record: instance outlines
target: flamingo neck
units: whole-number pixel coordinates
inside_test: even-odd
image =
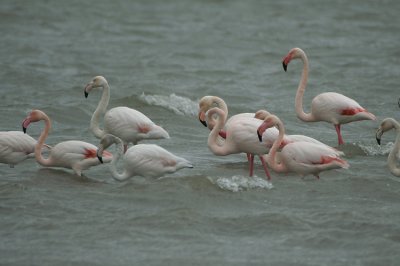
[[[226,114],[223,110],[213,107],[215,108],[208,110],[212,112],[210,113],[209,114],[209,118],[215,113],[217,113],[218,117],[216,124],[211,131],[208,138],[208,146],[211,151],[216,155],[222,156],[225,155],[229,154],[229,152],[227,149],[226,144],[226,140],[224,141],[222,145],[218,145],[217,141],[219,134],[219,132],[223,129],[226,119],[227,115]]]
[[[300,57],[303,63],[303,68],[301,78],[298,87],[295,100],[295,105],[296,113],[299,119],[300,119],[307,122],[315,121],[314,117],[313,117],[312,113],[305,113],[303,107],[303,98],[307,84],[309,67],[308,59],[305,53],[303,52]]]
[[[388,165],[390,170],[392,174],[396,176],[400,176],[400,167],[398,166],[397,165],[397,156],[395,156],[399,153],[400,149],[400,124],[396,121],[394,119],[393,124],[393,125],[397,132],[397,135],[394,147],[393,148],[389,154],[388,159]]]
[[[228,115],[228,108],[224,100],[218,97],[213,97],[211,106],[213,106],[217,107],[223,111],[225,114],[227,119]],[[209,129],[210,129],[214,128],[217,122],[216,120],[221,119],[218,117],[217,119],[211,118],[213,119],[209,119]],[[224,123],[225,125],[225,122]]]
[[[51,157],[47,158],[47,159],[42,156],[42,151],[44,144],[45,141],[49,133],[51,126],[51,122],[48,116],[46,115],[44,115],[43,119],[45,123],[45,127],[40,135],[36,145],[35,146],[35,157],[38,163],[44,166],[48,166],[51,165]]]
[[[100,116],[104,114],[109,103],[110,93],[110,89],[108,84],[107,83],[103,86],[102,95],[97,107],[92,116],[90,124],[90,128],[94,135],[98,138],[99,138],[103,137],[105,133],[104,130],[100,129],[99,125],[100,123]]]
[[[117,163],[121,156],[123,156],[124,152],[124,148],[122,140],[116,139],[114,141],[116,144],[116,152],[113,156],[113,158],[110,164],[110,169],[112,174],[114,178],[120,181],[124,181],[125,180],[129,177],[127,174],[126,169],[121,175],[117,170]]]
[[[268,164],[274,171],[279,172],[286,172],[286,168],[282,161],[279,165],[277,162],[277,151],[281,145],[282,144],[285,132],[284,126],[283,126],[282,122],[278,121],[276,125],[279,131],[279,133],[278,137],[274,142],[268,154],[268,158],[267,159]]]

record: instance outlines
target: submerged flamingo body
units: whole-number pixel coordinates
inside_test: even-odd
[[[100,161],[104,160],[100,154],[104,152],[105,149],[114,143],[117,145],[117,151],[110,165],[110,169],[114,178],[120,181],[125,180],[132,176],[155,177],[160,177],[177,171],[184,168],[193,168],[193,166],[190,162],[183,158],[175,155],[161,147],[154,144],[138,144],[131,147],[123,155],[123,148],[122,141],[117,137],[107,133],[101,140],[97,151],[99,155],[98,157]],[[123,161],[122,165],[123,169],[123,173],[118,173],[116,165],[121,156]]]
[[[35,157],[38,163],[46,167],[60,167],[73,169],[77,175],[81,175],[83,170],[89,169],[91,167],[100,164],[96,156],[97,147],[92,144],[86,142],[75,140],[60,142],[50,149],[50,152],[48,158],[43,158],[41,151],[45,140],[47,138],[51,125],[50,118],[43,112],[39,110],[33,110],[23,122],[23,129],[25,133],[27,128],[32,122],[37,122],[43,120],[45,123],[45,127],[41,134],[37,143],[35,146]],[[111,154],[107,152],[104,154],[105,162],[110,162],[112,158]]]
[[[34,149],[37,141],[30,136],[19,131],[4,131],[0,133],[0,163],[7,164],[11,167],[29,158],[34,158]]]

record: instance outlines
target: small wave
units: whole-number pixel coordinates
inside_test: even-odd
[[[193,101],[190,99],[185,97],[179,96],[173,93],[168,96],[162,95],[145,95],[143,92],[139,97],[140,100],[150,105],[160,106],[172,111],[178,115],[187,116],[196,116],[198,112],[198,105],[197,101]]]
[[[230,191],[234,192],[238,192],[244,190],[261,188],[264,189],[269,189],[273,188],[273,187],[272,183],[262,178],[256,177],[255,177],[234,176],[230,177],[224,177],[218,178],[215,182],[221,189]]]
[[[388,142],[387,144],[383,145],[367,145],[359,143],[358,145],[367,155],[371,156],[384,155],[388,155],[393,148],[394,144],[393,142]]]

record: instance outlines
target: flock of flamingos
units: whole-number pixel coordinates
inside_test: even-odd
[[[8,164],[12,167],[28,158],[34,157],[39,164],[46,167],[72,168],[77,175],[81,175],[82,171],[103,163],[110,163],[110,170],[114,178],[121,181],[136,175],[147,177],[159,177],[183,168],[193,168],[191,162],[175,155],[155,144],[137,144],[144,139],[162,139],[169,138],[169,133],[138,111],[127,107],[116,107],[107,111],[110,95],[110,89],[105,77],[97,76],[84,87],[85,98],[94,89],[102,89],[102,96],[90,122],[90,128],[94,135],[101,140],[97,146],[86,142],[75,140],[61,142],[52,147],[45,144],[51,125],[51,119],[42,111],[33,109],[22,123],[23,132],[15,131],[0,132],[0,163]],[[348,169],[349,165],[343,158],[342,152],[315,139],[302,135],[286,135],[283,122],[276,116],[264,110],[253,113],[243,113],[232,116],[228,119],[228,109],[224,100],[216,96],[204,96],[199,103],[199,119],[202,124],[210,129],[208,140],[208,146],[212,153],[218,156],[241,153],[246,153],[249,165],[249,176],[253,175],[254,156],[259,157],[268,180],[272,179],[268,167],[277,172],[293,172],[302,176],[311,174],[318,178],[321,171],[342,168]],[[292,48],[282,61],[284,71],[293,59],[300,59],[303,63],[303,70],[296,94],[295,109],[298,118],[305,122],[325,121],[333,124],[337,133],[339,148],[344,142],[341,132],[341,124],[362,120],[376,120],[375,116],[362,107],[355,100],[334,92],[328,92],[317,95],[312,101],[310,114],[303,111],[303,96],[306,88],[309,68],[306,53],[299,48]],[[400,176],[400,168],[396,166],[398,153],[400,149],[400,135],[398,133],[394,147],[388,157],[388,165],[393,175]],[[400,124],[392,118],[385,118],[376,132],[376,138],[379,145],[383,133],[394,128],[400,133]],[[28,135],[26,131],[30,123],[44,121],[45,126],[37,141]],[[115,143],[117,148],[115,154],[110,153],[106,149]],[[122,157],[122,173],[117,170],[117,161]],[[103,130],[98,126],[103,115]],[[42,153],[46,153],[45,158]]]

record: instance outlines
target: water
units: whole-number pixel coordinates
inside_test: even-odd
[[[98,144],[89,130],[89,120],[101,95],[97,92],[84,99],[83,87],[94,75],[105,75],[111,86],[110,107],[123,105],[138,109],[168,130],[172,139],[156,141],[159,145],[193,162],[195,167],[158,179],[134,178],[122,183],[113,180],[106,165],[86,170],[83,177],[76,177],[70,170],[41,168],[32,159],[12,168],[0,166],[0,264],[5,265],[375,265],[397,265],[400,258],[400,181],[387,170],[386,159],[395,137],[395,132],[385,133],[380,148],[375,142],[375,132],[379,121],[388,116],[400,120],[398,107],[400,22],[398,15],[399,1],[211,1],[36,1],[5,1],[0,4],[0,28],[1,130],[19,130],[22,121],[31,109],[42,109],[52,118],[53,128],[47,142],[51,144],[70,139],[78,139]],[[310,62],[309,85],[304,98],[306,110],[313,96],[325,91],[336,91],[353,98],[377,116],[378,121],[364,121],[343,126],[344,147],[351,169],[323,172],[319,181],[310,176],[302,178],[294,174],[273,174],[272,183],[266,182],[260,164],[256,164],[255,177],[249,178],[244,154],[217,158],[206,148],[208,132],[197,120],[197,102],[203,95],[218,95],[228,103],[230,114],[267,109],[284,120],[288,133],[309,135],[335,147],[337,139],[333,126],[323,122],[307,124],[298,120],[294,112],[294,97],[302,66],[298,60],[291,63],[286,74],[282,69],[281,59],[292,47],[301,47],[308,55]],[[31,136],[38,137],[43,126],[40,122],[29,127]]]

